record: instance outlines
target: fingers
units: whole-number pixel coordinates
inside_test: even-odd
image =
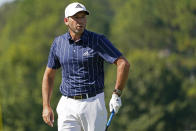
[[[50,126],[53,127],[54,119],[54,115],[52,111],[52,114],[50,116]]]
[[[109,108],[111,113],[113,110],[113,103],[112,98],[109,103]]]
[[[111,104],[110,104],[110,111],[111,113],[113,109],[113,105]]]
[[[119,96],[115,94],[112,94],[112,98],[111,98],[109,106],[110,106],[110,111],[111,113],[113,109],[116,115],[117,114],[121,106],[122,105],[121,100]]]
[[[120,107],[118,106],[114,106],[112,103],[110,106],[110,111],[111,113],[114,109],[115,114],[117,114],[119,110]]]
[[[51,120],[53,124],[54,122],[54,113],[52,111]]]
[[[113,108],[115,113],[117,114],[119,110],[120,107],[118,106],[116,106]]]
[[[54,120],[54,116],[53,112],[48,112],[50,113],[43,113],[42,117],[43,117],[44,122],[50,126],[53,127]]]

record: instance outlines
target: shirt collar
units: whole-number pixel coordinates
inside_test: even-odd
[[[87,32],[86,28],[81,36],[80,40],[79,41],[87,41],[88,39],[88,30]],[[69,32],[67,32],[66,36],[68,40],[72,40],[72,38]],[[86,42],[84,42],[84,43],[85,43]]]
[[[82,42],[83,41],[87,41],[88,39],[88,31],[85,29],[81,37]]]

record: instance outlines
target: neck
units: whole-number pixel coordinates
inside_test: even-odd
[[[80,40],[80,38],[82,34],[83,33],[76,33],[72,31],[69,30],[72,40],[76,41],[79,40]]]

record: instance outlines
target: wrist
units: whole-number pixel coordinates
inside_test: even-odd
[[[122,93],[122,91],[118,89],[114,89],[113,92],[113,94],[119,95],[117,96],[120,97]]]
[[[43,103],[43,108],[47,108],[50,107],[50,104],[47,104]]]

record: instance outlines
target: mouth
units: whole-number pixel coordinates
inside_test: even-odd
[[[78,29],[83,29],[85,27],[83,26],[77,26]]]

